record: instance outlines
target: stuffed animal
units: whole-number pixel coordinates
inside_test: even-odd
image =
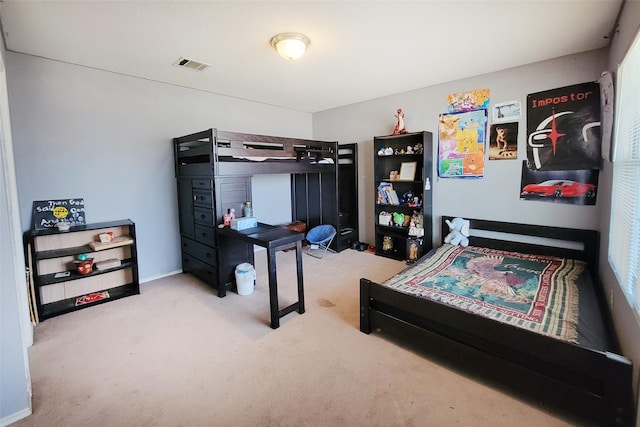
[[[450,233],[445,237],[444,242],[449,243],[453,245],[460,245],[464,247],[468,246],[469,242],[468,235],[469,237],[469,229],[470,225],[469,221],[458,217],[451,220],[445,220],[450,229]]]

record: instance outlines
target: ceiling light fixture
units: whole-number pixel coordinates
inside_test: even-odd
[[[293,60],[298,59],[303,56],[310,43],[309,39],[304,35],[297,33],[283,33],[275,36],[271,39],[271,44],[277,51],[282,58],[289,60]]]

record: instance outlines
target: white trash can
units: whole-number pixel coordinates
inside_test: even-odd
[[[254,292],[254,284],[256,277],[256,272],[252,265],[248,263],[243,263],[236,266],[235,272],[235,276],[237,288],[237,293],[240,295],[248,295]]]

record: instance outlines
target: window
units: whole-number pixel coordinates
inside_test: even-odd
[[[617,112],[615,122],[615,133],[613,159],[612,202],[609,243],[609,261],[618,281],[630,304],[640,316],[640,220],[640,149],[640,35],[636,35],[635,39],[618,69],[617,84]]]

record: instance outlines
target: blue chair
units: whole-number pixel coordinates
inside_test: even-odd
[[[329,224],[323,224],[312,228],[306,235],[306,239],[310,245],[307,250],[307,254],[317,258],[322,258],[328,250],[332,252],[336,252],[329,248],[330,245],[337,233],[335,228]]]

